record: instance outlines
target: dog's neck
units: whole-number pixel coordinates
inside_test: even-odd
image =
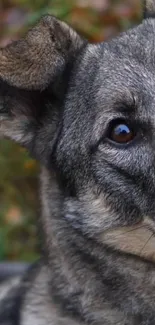
[[[45,222],[41,222],[44,234],[45,250],[46,257],[51,270],[48,274],[52,275],[50,279],[52,296],[55,301],[60,304],[67,313],[82,317],[81,321],[88,321],[88,323],[99,324],[105,323],[106,324],[116,324],[116,320],[120,320],[123,316],[125,321],[119,324],[129,324],[130,315],[136,319],[136,307],[141,317],[150,311],[150,317],[155,317],[154,299],[155,281],[155,265],[131,256],[121,255],[93,239],[87,238],[77,229],[73,228],[64,214],[65,199],[58,185],[56,175],[43,169],[41,179],[41,188],[43,201],[42,204],[42,217]],[[126,309],[127,315],[122,312]],[[148,284],[144,286],[144,281]],[[73,200],[68,198],[70,202]]]

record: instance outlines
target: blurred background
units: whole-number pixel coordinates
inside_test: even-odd
[[[0,0],[0,46],[2,47],[12,41],[17,39],[23,35],[29,27],[33,25],[43,14],[48,13],[52,14],[65,21],[75,28],[81,34],[93,42],[103,41],[116,35],[120,32],[138,23],[141,19],[142,11],[140,5],[140,0],[43,0]],[[39,215],[38,192],[37,194],[38,184],[37,179],[39,168],[36,162],[29,157],[27,152],[22,148],[8,141],[0,141],[0,261],[32,261],[36,259],[39,254],[36,225],[36,221]]]

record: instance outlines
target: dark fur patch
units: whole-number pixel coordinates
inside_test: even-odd
[[[29,267],[29,268],[25,275],[21,278],[19,285],[8,292],[7,296],[1,301],[0,306],[0,324],[3,325],[20,325],[20,314],[22,309],[22,305],[24,300],[25,294],[31,285],[31,281],[33,282],[34,277],[35,279],[40,262],[38,262]]]

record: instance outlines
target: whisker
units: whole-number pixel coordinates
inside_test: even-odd
[[[115,236],[114,239],[118,237],[126,234],[127,233],[129,233],[139,229],[144,228],[144,226],[141,226],[130,230],[126,230],[128,231],[122,233]]]
[[[142,248],[140,252],[140,255],[150,240],[154,235],[155,234],[151,234],[151,235],[148,239],[145,244]]]

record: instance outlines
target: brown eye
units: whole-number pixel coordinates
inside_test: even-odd
[[[133,131],[127,124],[123,123],[119,123],[117,122],[111,129],[109,136],[108,136],[110,140],[111,140],[117,143],[121,144],[125,144],[130,142],[134,139],[135,135],[135,133]]]

